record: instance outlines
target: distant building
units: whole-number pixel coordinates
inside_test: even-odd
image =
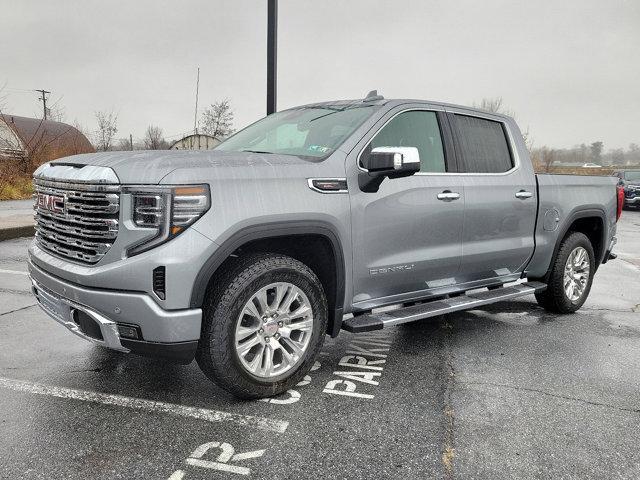
[[[170,149],[181,150],[208,150],[212,149],[221,143],[221,140],[212,136],[204,134],[192,134],[174,142],[170,147]]]
[[[95,152],[94,148],[89,141],[79,130],[72,126],[64,123],[47,120],[4,114],[0,114],[0,157],[20,159],[28,158],[34,166],[61,157],[82,153]]]

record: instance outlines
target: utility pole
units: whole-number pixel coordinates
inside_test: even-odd
[[[278,0],[268,0],[268,14],[267,37],[267,115],[276,112],[277,90],[277,30]]]
[[[197,77],[196,92],[195,103],[194,124],[194,134],[197,135],[197,123],[198,103],[199,83],[199,68],[198,66],[197,73]]]
[[[133,145],[132,134],[130,134],[130,150],[133,151]]]
[[[38,99],[43,102],[43,116],[44,120],[47,120],[47,113],[46,100],[47,102],[46,94],[52,93],[49,91],[47,91],[43,89],[36,89],[33,91],[39,92],[41,93],[42,97]]]

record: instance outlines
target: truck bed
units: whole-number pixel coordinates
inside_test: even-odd
[[[538,278],[544,276],[551,262],[557,242],[571,226],[574,222],[587,215],[602,217],[603,227],[603,242],[608,242],[615,233],[616,223],[616,211],[617,207],[616,190],[617,179],[609,176],[592,176],[549,174],[536,174],[536,178],[538,198],[538,217],[536,221],[535,242],[535,250],[527,269],[527,275],[531,278]],[[606,248],[600,248],[602,256]]]

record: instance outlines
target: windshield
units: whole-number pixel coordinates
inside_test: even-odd
[[[624,175],[626,181],[636,181],[640,180],[640,171],[626,171]]]
[[[326,105],[317,107],[302,107],[275,113],[264,118],[242,130],[219,145],[214,149],[225,151],[246,151],[262,153],[292,155],[304,157],[323,158],[328,156],[338,147],[371,115],[380,107],[372,105],[359,105],[337,106]]]

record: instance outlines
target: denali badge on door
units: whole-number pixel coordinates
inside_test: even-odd
[[[56,213],[63,214],[65,213],[65,198],[62,196],[39,193],[37,197],[37,207]]]

